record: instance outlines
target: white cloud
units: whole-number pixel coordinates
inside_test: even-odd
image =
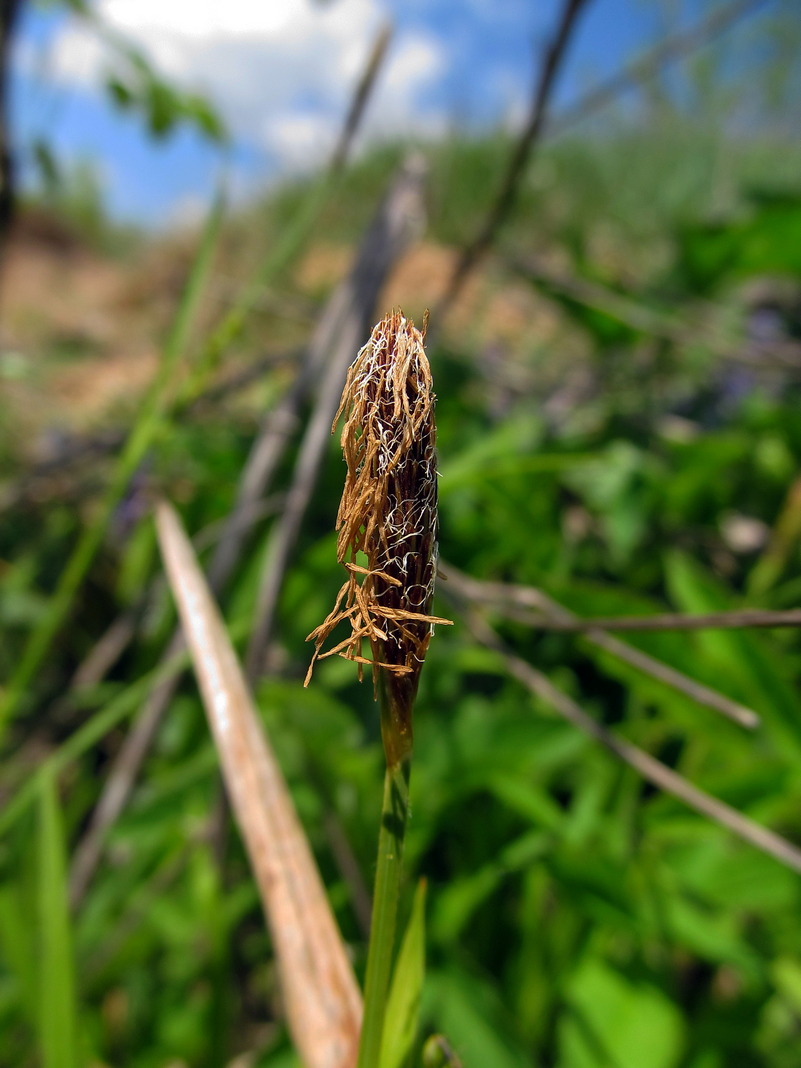
[[[63,32],[55,45],[51,59],[51,73],[56,79],[86,87],[94,84],[107,59],[107,54],[105,46],[95,33],[82,26],[68,29]]]
[[[329,146],[332,140],[331,123],[324,116],[308,112],[287,112],[266,120],[263,132],[263,139],[267,146],[291,167],[296,166],[302,167],[319,156],[322,146]]]
[[[188,192],[174,201],[170,208],[168,219],[168,224],[171,228],[180,229],[196,230],[209,215],[209,198],[199,193]]]
[[[330,152],[355,82],[386,12],[383,0],[344,0],[323,4],[303,0],[97,0],[99,21],[138,46],[162,73],[184,87],[204,90],[219,108],[234,136],[267,149],[288,165],[312,162]],[[405,131],[432,123],[420,112],[419,95],[444,66],[444,47],[433,35],[418,33],[393,42],[368,127],[377,132],[389,123]],[[56,45],[54,72],[66,82],[87,87],[97,84],[98,74],[109,69],[109,55],[88,26],[67,28]]]
[[[284,30],[298,12],[298,4],[292,0],[229,0],[222,4],[209,0],[169,0],[100,0],[100,15],[111,24],[133,33],[177,33],[188,38],[205,38],[226,35],[274,35]]]
[[[421,106],[421,91],[434,82],[444,65],[444,47],[433,37],[416,33],[396,40],[365,122],[365,137],[391,137],[399,135],[426,136],[441,132],[445,126],[446,114]]]
[[[389,63],[384,77],[384,85],[385,89],[405,98],[413,94],[417,87],[435,75],[442,62],[442,49],[433,38],[417,35],[400,42]]]

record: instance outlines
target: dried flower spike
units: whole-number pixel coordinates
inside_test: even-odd
[[[337,520],[338,539],[337,556],[349,572],[332,612],[309,637],[317,646],[306,680],[307,684],[317,658],[338,654],[361,665],[371,664],[376,688],[385,681],[396,697],[411,707],[434,623],[452,622],[430,615],[437,561],[437,478],[435,448],[434,395],[423,335],[398,311],[380,322],[350,368],[332,432],[344,411],[346,416],[341,442],[348,471]],[[348,620],[352,633],[328,652],[320,650],[338,623]],[[369,643],[371,656],[362,655],[365,638]],[[357,554],[364,554],[365,564],[357,562]]]

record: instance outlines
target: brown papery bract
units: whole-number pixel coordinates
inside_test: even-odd
[[[349,572],[332,612],[309,636],[316,648],[306,679],[307,685],[316,659],[338,654],[359,664],[360,679],[363,664],[371,664],[377,689],[380,668],[389,673],[391,685],[401,685],[408,698],[414,696],[434,623],[452,622],[430,615],[437,561],[437,477],[435,447],[434,395],[423,335],[398,310],[380,322],[350,368],[332,432],[344,412],[346,417],[341,439],[347,472],[337,520],[337,557]],[[321,653],[322,646],[339,623],[347,620],[352,632],[330,650]],[[365,638],[369,642],[370,656],[362,655]],[[367,563],[356,562],[360,552]]]

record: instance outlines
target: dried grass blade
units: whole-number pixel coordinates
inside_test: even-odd
[[[241,670],[212,597],[178,517],[170,505],[162,502],[157,508],[156,519],[160,547],[179,612],[217,748],[228,793],[255,874],[275,948],[289,1026],[297,1048],[307,1068],[351,1068],[355,1062],[361,1021],[361,1003],[358,988],[310,849],[279,768],[260,725]]]
[[[754,710],[691,678],[667,664],[616,638],[587,621],[587,628],[582,630],[585,640],[689,697],[698,703],[730,719],[746,729],[754,729],[760,724],[760,718]],[[475,580],[446,565],[446,570],[457,591],[472,601],[489,605],[511,618],[515,618],[536,627],[571,630],[574,623],[583,622],[566,608],[536,588]]]
[[[566,720],[584,733],[596,740],[619,759],[634,769],[645,779],[705,817],[729,830],[737,836],[796,872],[801,872],[801,849],[783,837],[760,825],[725,803],[701,790],[678,773],[638,747],[614,734],[596,721],[568,696],[552,684],[545,675],[507,650],[496,633],[482,617],[473,612],[470,619],[470,628],[480,643],[498,652],[510,674],[517,679],[531,692],[546,702]]]

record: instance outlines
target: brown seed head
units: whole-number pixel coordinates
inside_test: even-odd
[[[359,664],[360,679],[363,664],[371,664],[377,689],[380,669],[385,670],[389,687],[402,690],[405,704],[413,699],[434,623],[451,623],[430,615],[437,561],[437,481],[435,447],[434,395],[423,335],[398,311],[380,322],[350,368],[333,429],[344,411],[346,419],[340,440],[348,470],[337,520],[338,539],[337,554],[349,574],[332,612],[309,637],[316,645],[306,684],[317,658],[338,654]],[[335,627],[346,619],[352,633],[326,653],[319,651]],[[368,639],[371,656],[363,656],[363,640]],[[359,552],[366,556],[366,566],[356,562]]]

